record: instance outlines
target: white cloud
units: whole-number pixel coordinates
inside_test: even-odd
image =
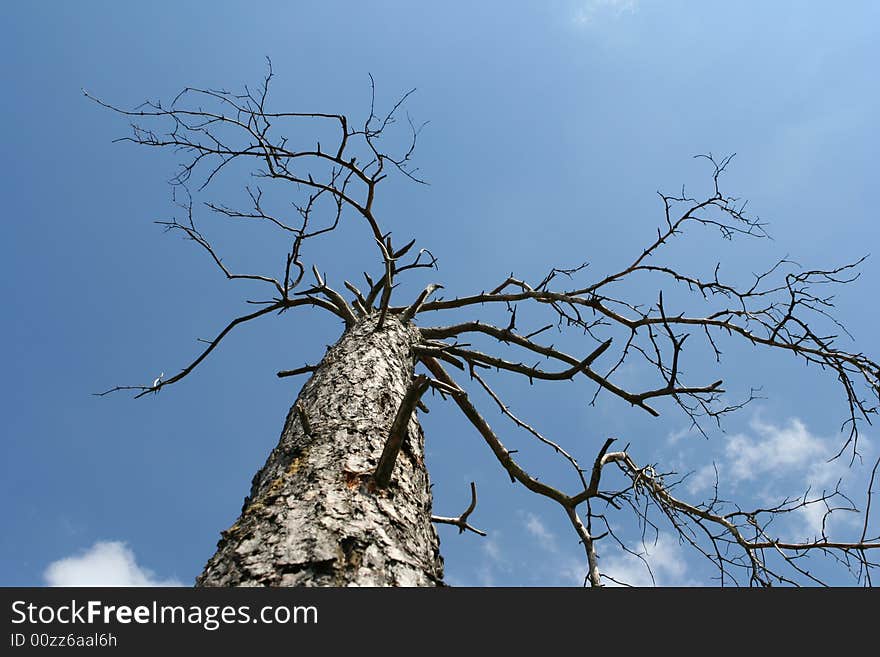
[[[717,475],[716,468],[712,463],[701,467],[694,472],[691,476],[687,478],[685,484],[689,493],[693,495],[714,487],[718,479]]]
[[[546,528],[541,519],[536,515],[532,513],[525,513],[525,524],[527,531],[537,539],[543,548],[549,551],[556,551],[556,539],[552,532]]]
[[[671,446],[675,445],[684,438],[695,434],[693,427],[687,427],[668,433],[667,438],[667,444]]]
[[[638,7],[638,0],[584,0],[578,4],[574,14],[574,22],[579,25],[588,25],[593,23],[601,17],[609,16],[615,19],[624,14],[634,14]]]
[[[447,575],[445,582],[450,586],[457,587],[493,587],[497,585],[497,578],[510,570],[507,559],[503,553],[498,538],[501,532],[491,532],[489,537],[485,538],[480,542],[479,549],[483,556],[474,562],[473,568],[466,574],[460,573],[456,576]]]
[[[479,586],[488,588],[496,585],[493,568],[489,564],[485,564],[477,570],[476,575]]]
[[[475,571],[477,586],[488,587],[496,586],[496,576],[499,572],[503,572],[508,569],[507,560],[503,554],[496,534],[483,540],[481,547],[484,554],[482,561]]]
[[[498,563],[503,562],[500,547],[495,539],[491,537],[484,539],[482,547],[488,558],[492,561]]]
[[[640,553],[645,562],[637,556],[621,550],[604,557],[600,557],[600,572],[613,578],[621,583],[639,587],[664,586],[677,586],[686,584],[684,577],[687,567],[681,546],[672,536],[666,533],[660,533],[655,542],[643,544]],[[605,583],[612,586],[619,585],[606,579]],[[650,565],[650,573],[646,565],[645,561]]]
[[[821,538],[824,524],[825,534],[833,540],[856,541],[860,535],[864,514],[853,512],[851,505],[863,510],[865,490],[875,458],[876,449],[868,436],[862,435],[859,440],[860,458],[852,462],[847,454],[834,459],[847,437],[835,432],[822,437],[810,431],[802,420],[795,418],[773,423],[755,416],[747,430],[731,436],[721,443],[701,450],[688,445],[690,454],[699,451],[702,457],[709,455],[682,484],[690,496],[711,497],[716,481],[715,466],[718,471],[719,498],[731,500],[731,487],[740,487],[733,497],[743,509],[770,508],[782,503],[794,512],[779,514],[767,529],[769,537],[792,542],[807,542]],[[656,543],[629,545],[649,562],[657,586],[693,585],[695,577],[686,573],[686,556],[696,568],[695,553],[687,544],[679,545],[675,533],[662,533]],[[654,582],[644,562],[623,550],[600,550],[600,572],[628,584],[636,586],[652,586]],[[674,445],[680,436],[671,433],[669,443]],[[769,521],[770,514],[761,514],[762,523]]]
[[[580,559],[572,558],[564,558],[557,563],[557,574],[564,585],[579,586],[584,586],[588,568],[587,569],[586,557]]]
[[[784,481],[800,482],[801,490],[795,492],[795,497],[806,492],[808,500],[818,500],[823,494],[832,495],[840,482],[858,481],[866,476],[860,461],[851,464],[845,456],[834,459],[844,439],[839,434],[824,438],[811,433],[801,420],[792,417],[783,427],[754,418],[750,424],[752,435],[736,434],[729,439],[724,450],[724,461],[718,466],[722,483],[734,483],[762,481],[763,496],[768,501],[778,501],[777,486]],[[787,524],[793,540],[809,541],[821,537],[823,528],[828,536],[857,527],[862,516],[857,513],[849,513],[840,508],[850,506],[846,499],[839,497],[828,501],[834,512],[828,515],[829,506],[820,500],[797,508],[791,517],[792,523]],[[864,460],[871,461],[872,443],[863,436],[858,445]],[[698,471],[689,482],[689,491],[696,492],[706,480],[702,476],[704,468]],[[792,483],[782,483],[790,496]],[[842,490],[859,490],[850,486],[841,486]]]
[[[828,523],[833,517],[827,515],[828,507],[824,504],[820,502],[800,507],[797,512],[802,524],[803,535],[795,538],[802,540],[810,540],[818,538],[822,535],[823,529],[823,522],[826,533],[828,529]],[[837,514],[834,514],[833,518],[837,518]]]
[[[141,587],[164,586],[184,586],[177,579],[160,579],[151,571],[137,564],[134,553],[121,541],[98,541],[90,548],[80,554],[63,558],[49,564],[44,573],[44,578],[48,586],[59,587],[84,586],[128,586]]]
[[[725,447],[725,455],[727,460],[726,475],[733,482],[753,480],[761,475],[772,474],[774,478],[802,471],[812,464],[827,460],[830,449],[826,442],[810,433],[802,422],[796,418],[791,418],[786,426],[780,427],[755,419],[749,424],[755,433],[755,437],[739,434],[730,437]]]
[[[797,516],[802,525],[795,529],[797,539],[807,541],[821,538],[824,529],[825,535],[842,540],[843,534],[850,530],[858,530],[862,525],[863,517],[861,513],[843,510],[850,508],[850,502],[842,498],[836,498],[827,503],[819,501],[803,506],[797,510]],[[850,469],[855,473],[851,476],[856,480],[868,477],[864,465],[858,462],[851,465],[845,458],[841,457],[832,461],[825,459],[819,460],[809,467],[805,480],[806,485],[809,489],[808,497],[813,500],[824,494],[830,494],[838,487],[838,483],[850,478]],[[871,444],[864,438],[859,445],[864,457],[871,453]],[[834,512],[829,513],[829,505]],[[846,490],[845,486],[841,485],[842,489]]]
[[[544,523],[540,516],[530,512],[521,512],[527,532],[537,539],[538,546],[553,557],[547,563],[550,577],[561,585],[568,586],[583,586],[587,568],[585,558],[577,558],[571,556],[561,549],[557,537]]]

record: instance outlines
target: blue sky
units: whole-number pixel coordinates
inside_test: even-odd
[[[0,486],[8,508],[0,541],[0,585],[102,581],[191,583],[236,515],[253,475],[274,444],[302,380],[277,380],[274,371],[314,361],[339,336],[339,323],[313,312],[248,325],[184,382],[147,399],[90,395],[117,384],[143,383],[184,366],[204,338],[240,312],[249,289],[227,283],[192,246],[151,223],[172,216],[169,179],[177,157],[110,141],[127,133],[127,122],[83,98],[81,88],[121,106],[172,97],[186,85],[237,89],[259,81],[270,56],[276,75],[271,98],[275,109],[329,111],[364,116],[372,73],[382,104],[417,86],[407,109],[417,120],[429,120],[415,157],[430,186],[390,181],[378,208],[400,243],[414,237],[438,257],[447,296],[494,287],[510,273],[537,280],[551,267],[589,263],[597,278],[630,260],[648,243],[663,215],[656,191],[706,190],[710,173],[695,153],[736,154],[723,186],[768,222],[773,241],[724,241],[698,230],[671,248],[667,257],[704,273],[718,260],[740,281],[785,254],[810,267],[830,267],[871,253],[856,284],[838,290],[837,308],[856,341],[842,346],[875,354],[880,240],[875,204],[880,7],[867,1],[832,7],[809,3],[560,0],[542,3],[445,3],[430,8],[403,2],[19,3],[5,7],[6,36],[0,45],[4,90],[0,124],[6,235],[0,244],[5,321],[0,326],[6,372],[0,398],[4,421]],[[496,378],[516,411],[588,462],[609,434],[631,444],[637,459],[692,473],[688,494],[706,494],[707,465],[716,462],[732,497],[765,501],[848,478],[857,502],[864,501],[864,468],[827,464],[847,409],[833,377],[781,356],[730,344],[722,365],[692,363],[693,373],[718,371],[732,394],[761,384],[764,398],[740,412],[707,442],[687,433],[688,421],[670,407],[656,420],[605,397],[589,407],[593,389],[581,383],[530,387]],[[437,514],[457,515],[468,502],[468,482],[476,480],[481,500],[471,522],[490,533],[487,540],[440,527],[448,580],[457,585],[577,585],[583,578],[582,553],[559,508],[511,485],[475,432],[453,408],[433,399],[424,424]],[[648,546],[660,584],[705,583],[710,572],[663,530]],[[371,265],[359,232],[313,256],[337,283]],[[490,412],[491,399],[479,403],[509,446],[522,449],[526,465],[548,481],[567,477],[561,464]],[[256,268],[280,247],[264,232],[241,236],[209,223],[235,263]],[[651,582],[638,563],[610,545],[601,556],[606,567],[636,583]],[[877,430],[867,426],[862,443],[866,461],[876,456]],[[788,520],[784,531],[809,533],[813,517]],[[630,290],[645,304],[656,300],[656,284]],[[233,201],[247,180],[230,177],[224,182]]]

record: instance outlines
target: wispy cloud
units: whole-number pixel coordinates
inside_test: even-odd
[[[844,485],[840,482],[864,480],[867,487],[867,471],[864,464],[873,460],[871,442],[864,437],[860,442],[860,449],[865,461],[850,464],[845,458],[830,459],[836,452],[835,444],[828,440],[825,458],[818,459],[808,467],[804,481],[806,486],[810,491],[810,497],[817,497],[824,492],[831,492],[840,486],[850,494],[857,491],[851,486]],[[852,512],[852,499],[834,499],[828,504],[821,502],[806,505],[797,511],[801,526],[794,531],[801,532],[794,538],[802,540],[811,540],[821,537],[824,533],[841,538],[846,531],[861,528],[864,517],[861,513]]]
[[[685,484],[689,493],[693,495],[698,494],[715,486],[718,480],[718,473],[716,464],[708,464],[699,468],[691,475],[686,480]]]
[[[503,559],[500,547],[496,539],[491,537],[485,539],[482,545],[483,550],[488,559],[495,563],[499,564],[503,563]]]
[[[779,475],[802,471],[811,464],[826,459],[829,455],[830,448],[827,442],[809,432],[803,422],[796,418],[791,418],[785,426],[778,426],[755,419],[749,424],[755,435],[736,434],[729,439],[725,447],[725,454],[727,462],[726,475],[736,482],[752,480],[767,474]]]
[[[687,566],[681,546],[670,534],[660,532],[656,541],[643,544],[637,555],[619,550],[599,559],[602,572],[617,582],[639,587],[664,586],[679,586],[687,584],[685,577]],[[613,586],[618,585],[613,580],[606,580],[607,584]]]
[[[551,577],[554,581],[547,584],[558,583],[564,585],[583,585],[585,575],[587,568],[584,560],[575,558],[565,553],[560,547],[556,536],[546,525],[539,515],[529,512],[522,513],[525,530],[536,539],[540,548],[553,556]]]
[[[678,430],[672,431],[667,434],[667,445],[673,446],[680,442],[683,438],[695,435],[694,427],[684,427]]]
[[[44,579],[49,587],[63,587],[127,586],[140,587],[167,586],[184,586],[181,582],[175,579],[161,579],[150,570],[139,565],[132,550],[122,541],[98,541],[82,553],[66,557],[50,563],[44,573]]]
[[[785,423],[775,424],[756,417],[749,424],[749,431],[735,434],[728,439],[717,463],[718,477],[721,487],[749,484],[767,502],[778,502],[780,495],[788,496],[792,495],[792,486],[796,486],[795,497],[807,493],[807,498],[815,500],[836,490],[841,481],[857,482],[864,476],[863,467],[858,461],[852,465],[847,458],[834,459],[843,439],[839,434],[825,437],[814,434],[799,418],[791,418]],[[811,540],[822,535],[823,529],[830,533],[832,520],[836,530],[845,530],[847,525],[857,526],[860,515],[839,510],[829,515],[829,505],[818,501],[799,507],[791,517],[794,523],[788,525],[794,540]],[[690,494],[704,493],[715,485],[715,466],[707,465],[699,469],[688,478],[685,484]],[[867,463],[873,450],[870,441],[864,436],[860,442],[860,450]],[[832,508],[848,507],[850,503],[841,497],[831,501]]]
[[[525,526],[527,531],[536,538],[544,549],[550,551],[554,551],[557,549],[555,536],[551,531],[547,529],[540,517],[533,513],[525,513]]]
[[[625,14],[633,14],[638,8],[638,0],[581,0],[576,6],[574,13],[574,22],[579,25],[589,25],[603,18],[611,18],[616,19]]]
[[[466,585],[473,585],[485,587],[491,587],[496,585],[497,577],[509,569],[508,561],[503,552],[499,539],[500,533],[495,533],[482,541],[480,546],[483,556],[476,566],[473,572],[473,580],[468,581]],[[465,585],[461,580],[458,585]]]

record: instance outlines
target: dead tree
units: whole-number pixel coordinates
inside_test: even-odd
[[[716,567],[721,584],[813,583],[817,578],[800,564],[803,556],[819,552],[850,571],[857,582],[870,584],[880,537],[869,534],[870,485],[864,509],[864,530],[857,541],[842,542],[824,534],[807,543],[780,538],[767,529],[776,516],[817,503],[836,510],[841,491],[787,499],[767,508],[744,509],[719,499],[689,500],[678,493],[680,480],[638,460],[638,436],[614,452],[614,438],[603,439],[592,463],[580,464],[560,440],[551,440],[514,414],[490,384],[490,375],[525,377],[530,382],[588,380],[595,386],[593,404],[610,394],[655,417],[659,400],[672,400],[699,430],[750,401],[725,402],[723,381],[690,381],[684,375],[684,341],[704,340],[721,363],[720,339],[741,340],[757,349],[782,351],[835,375],[847,407],[847,449],[856,454],[859,424],[877,413],[879,365],[863,354],[841,350],[822,324],[843,328],[832,318],[832,300],[819,289],[853,281],[860,261],[831,269],[804,269],[783,258],[743,287],[723,280],[719,271],[704,277],[662,260],[663,247],[694,225],[716,229],[723,238],[765,237],[763,223],[745,212],[745,205],[721,191],[721,178],[731,159],[705,156],[713,185],[705,197],[660,194],[663,220],[645,248],[620,269],[588,281],[586,267],[552,268],[542,280],[525,281],[512,274],[500,283],[465,296],[442,298],[434,281],[412,298],[398,298],[394,287],[410,271],[438,269],[433,254],[408,237],[402,245],[385,230],[374,206],[381,182],[391,173],[422,183],[411,161],[421,128],[409,120],[406,144],[393,154],[383,146],[409,94],[381,114],[372,101],[366,120],[359,124],[338,113],[272,111],[267,107],[272,66],[258,90],[240,93],[186,87],[167,107],[153,101],[129,111],[89,96],[99,104],[133,120],[132,134],[121,141],[182,152],[187,158],[173,180],[181,216],[158,224],[193,241],[227,279],[253,281],[269,293],[231,321],[178,373],[148,385],[118,386],[103,393],[130,389],[139,397],[158,392],[190,375],[234,329],[259,318],[312,308],[337,316],[344,332],[318,364],[278,372],[279,377],[310,375],[287,416],[278,445],[255,477],[238,520],[226,531],[196,584],[203,586],[260,585],[441,585],[443,574],[434,521],[483,534],[468,523],[478,498],[458,517],[433,517],[431,491],[423,455],[424,439],[416,413],[428,388],[460,408],[512,481],[555,503],[568,520],[584,551],[588,585],[602,586],[601,542],[627,547],[609,513],[623,511],[643,526],[664,522]],[[237,221],[271,224],[289,246],[273,273],[239,273],[229,267],[195,221],[200,211]],[[487,402],[567,462],[580,484],[568,491],[530,475],[485,419],[468,378],[485,391]],[[379,268],[374,273],[329,272],[307,258],[305,246],[353,217],[364,225]],[[248,208],[192,200],[234,161],[251,163],[257,180],[289,183],[296,221],[270,208],[259,185],[247,187]],[[668,285],[687,290],[703,310],[695,313],[668,306],[661,291],[648,306],[625,298],[620,285],[637,277],[653,277],[657,291]],[[618,370],[632,359],[648,365],[655,378],[636,390],[619,384]],[[551,330],[581,332],[583,348],[568,354],[544,339]],[[284,136],[334,128],[333,142],[309,142]],[[486,321],[484,312],[496,306],[509,312],[507,323]],[[520,328],[517,308],[547,321]],[[444,324],[443,316],[465,309],[469,320]],[[343,277],[344,290],[330,283]]]

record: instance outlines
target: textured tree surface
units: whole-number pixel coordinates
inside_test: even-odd
[[[378,332],[374,315],[352,326],[327,353],[291,408],[278,444],[254,478],[251,493],[237,522],[222,534],[218,549],[197,580],[198,586],[429,586],[442,584],[443,568],[438,536],[431,522],[431,492],[424,460],[424,438],[414,413],[409,422],[407,436],[394,468],[390,487],[378,490],[371,480],[397,411],[414,373],[413,345],[419,340],[418,330],[389,317]]]

